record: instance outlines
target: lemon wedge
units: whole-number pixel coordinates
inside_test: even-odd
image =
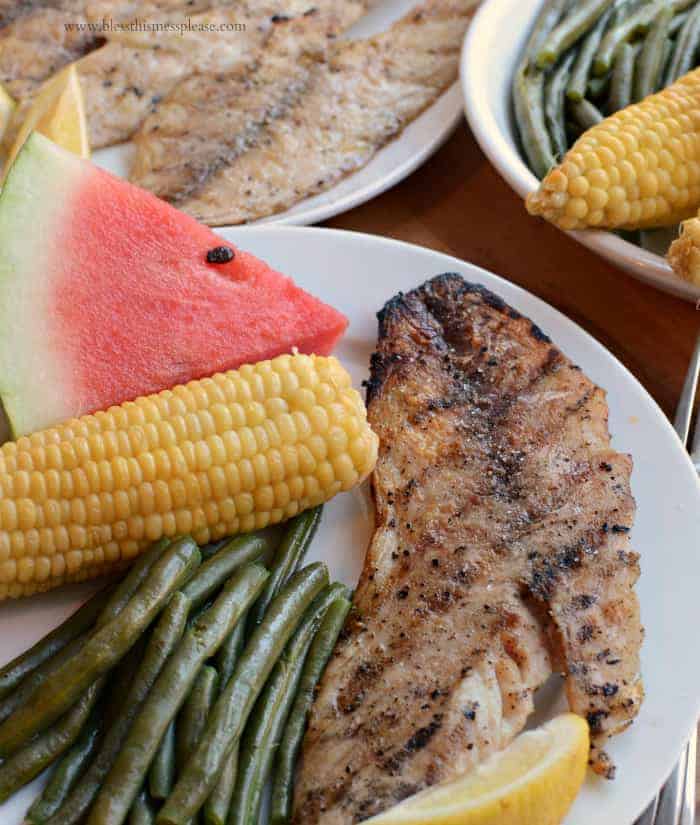
[[[373,825],[560,825],[579,791],[585,778],[589,746],[588,726],[582,718],[573,714],[564,714],[535,730],[523,733],[513,741],[509,747],[491,757],[471,773],[460,779],[422,792],[386,812],[367,821]]]
[[[16,107],[16,103],[6,90],[2,84],[0,84],[0,141],[1,141],[9,123],[12,115]]]
[[[5,165],[3,177],[5,176],[28,137],[33,131],[37,131],[64,148],[82,157],[89,157],[90,153],[83,95],[79,77],[74,63],[48,80],[41,88],[28,111],[22,123]]]

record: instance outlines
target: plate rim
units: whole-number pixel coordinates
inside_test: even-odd
[[[483,75],[476,45],[483,33],[492,29],[492,16],[513,6],[517,0],[484,0],[475,14],[464,38],[460,61],[460,78],[463,91],[465,114],[471,130],[479,146],[498,173],[522,199],[537,188],[538,182],[534,174],[529,170],[520,154],[510,145],[494,116],[493,106],[486,101],[486,92],[480,81]],[[674,274],[670,266],[663,257],[635,245],[607,231],[590,229],[585,231],[570,231],[565,233],[575,240],[644,283],[689,302],[700,301],[700,287],[683,280]],[[532,5],[531,19],[535,16],[537,10],[544,0]],[[506,59],[512,62],[512,56]]]

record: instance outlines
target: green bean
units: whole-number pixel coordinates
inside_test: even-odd
[[[589,101],[585,99],[576,103],[571,103],[569,109],[577,125],[584,131],[588,130],[604,119],[602,113]]]
[[[347,588],[340,584],[333,584],[322,591],[306,611],[294,634],[286,646],[256,703],[246,727],[241,741],[236,788],[228,825],[255,825],[259,820],[261,797],[284,726],[296,694],[307,654],[312,641],[327,610],[334,601],[348,593]]]
[[[215,660],[216,666],[220,676],[220,684],[222,690],[229,681],[245,644],[245,636],[247,617],[234,627],[234,629],[224,642],[217,653]]]
[[[256,561],[267,552],[274,550],[279,542],[279,531],[268,530],[237,537],[225,544],[219,551],[203,564],[182,590],[191,600],[195,608],[205,603],[237,569],[250,562]]]
[[[155,810],[146,789],[142,789],[135,801],[130,811],[128,821],[129,825],[152,825],[155,821]]]
[[[544,74],[538,70],[531,71],[524,68],[516,73],[513,92],[515,114],[521,145],[531,169],[538,179],[543,178],[552,166],[556,165],[556,160],[545,124],[544,115]]]
[[[271,602],[280,591],[292,572],[296,569],[300,561],[304,558],[321,520],[323,507],[319,506],[303,513],[292,520],[276,553],[270,572],[270,577],[263,592],[251,611],[247,621],[247,630],[250,634],[256,627],[260,625]]]
[[[605,31],[614,13],[613,9],[609,8],[599,19],[588,34],[582,43],[575,60],[567,86],[566,93],[567,98],[575,101],[583,99],[586,94],[588,81],[594,59]]]
[[[271,807],[271,825],[287,825],[291,814],[294,774],[298,755],[306,728],[308,715],[313,701],[315,689],[326,667],[350,609],[350,602],[342,597],[331,604],[310,647],[303,669],[298,691],[287,720],[277,752],[273,783]],[[212,823],[212,825],[222,825],[222,823]]]
[[[189,538],[174,542],[154,565],[147,577],[120,614],[92,635],[75,655],[53,671],[50,683],[44,683],[6,720],[0,724],[0,756],[7,756],[66,712],[93,681],[116,665],[130,649],[160,612],[173,594],[199,563],[200,555],[196,544]]]
[[[86,602],[60,625],[29,649],[0,669],[0,699],[4,698],[16,688],[25,677],[75,639],[93,626],[103,606],[106,590],[101,590]]]
[[[97,754],[85,775],[79,781],[57,813],[46,825],[75,825],[81,821],[91,805],[120,750],[135,717],[151,690],[165,664],[179,643],[184,632],[191,603],[181,592],[176,592],[161,615],[147,642],[145,652],[128,690],[123,693],[119,712],[109,725]]]
[[[611,79],[611,75],[610,73],[600,77],[590,77],[587,86],[587,91],[589,98],[598,99],[604,96],[610,85]]]
[[[98,621],[99,626],[109,623],[121,613],[133,596],[146,580],[156,562],[161,558],[170,544],[170,539],[163,538],[152,545],[134,561],[127,573],[115,588],[100,614]]]
[[[203,561],[207,560],[218,553],[220,549],[226,545],[230,540],[230,538],[224,538],[199,547],[202,554]]]
[[[689,72],[693,66],[696,55],[700,46],[700,4],[690,12],[678,33],[675,48],[666,71],[664,82],[666,86],[670,85],[683,75]]]
[[[644,41],[636,65],[634,88],[634,100],[639,101],[651,94],[656,90],[663,67],[664,55],[664,47],[669,37],[669,28],[673,13],[670,8],[662,8],[659,12]]]
[[[608,106],[608,110],[610,114],[625,108],[631,104],[636,59],[639,49],[628,43],[623,43],[617,54],[613,68]]]
[[[35,825],[41,825],[58,810],[77,780],[83,773],[96,751],[102,729],[102,716],[94,707],[92,713],[80,733],[75,743],[63,756],[56,766],[42,793],[34,802],[26,814],[26,821]]]
[[[199,673],[191,692],[181,710],[177,720],[176,753],[176,764],[178,771],[182,769],[187,759],[196,746],[203,732],[207,718],[216,698],[219,677],[216,669],[210,666],[204,666]]]
[[[2,672],[7,674],[4,685],[9,690],[0,692],[0,722],[4,721],[19,707],[27,701],[32,694],[56,668],[81,649],[88,636],[87,632],[97,619],[97,627],[101,627],[117,616],[146,576],[169,542],[164,540],[154,545],[138,559],[124,579],[116,586],[110,586],[99,592],[57,629],[8,665]],[[83,631],[74,635],[80,625]],[[102,604],[107,596],[107,604]]]
[[[627,42],[637,34],[646,34],[658,14],[660,9],[664,7],[664,0],[644,5],[632,14],[622,19],[620,23],[609,30],[604,36],[593,64],[594,74],[600,76],[610,70],[618,50],[623,42]]]
[[[546,69],[554,65],[565,52],[594,26],[611,6],[614,0],[586,0],[578,4],[573,12],[566,15],[562,21],[555,27],[539,50],[536,57],[536,66],[540,69]]]
[[[46,729],[37,737],[15,752],[0,765],[0,804],[13,794],[31,781],[63,754],[76,740],[101,695],[106,679],[105,675],[93,683],[63,717],[54,725]]]
[[[687,9],[691,6],[695,4],[698,0],[673,0],[670,4],[670,9],[674,14],[679,13]]]
[[[221,773],[213,790],[204,805],[202,810],[205,825],[227,825],[236,783],[238,763],[239,746],[237,742],[233,749],[227,758]]]
[[[6,667],[14,671],[14,665],[26,656],[31,658],[35,649],[48,642],[49,655],[44,656],[43,662],[37,662],[30,672],[25,672],[25,677],[17,685],[11,675],[10,682],[16,688],[9,691],[0,702],[0,722],[4,721],[19,707],[25,703],[36,689],[47,680],[48,675],[81,649],[88,637],[91,622],[83,631],[59,648],[54,648],[53,642],[49,641],[54,634],[51,634],[29,651]],[[117,616],[142,582],[169,542],[164,540],[155,544],[135,562],[129,572],[119,584],[102,590],[85,605],[86,613],[80,616],[80,623],[88,618],[93,608],[97,611],[97,627],[103,626]],[[78,620],[78,614],[74,614],[68,621]],[[67,622],[54,632],[59,633]],[[107,596],[107,604],[101,604]]]
[[[669,36],[674,37],[682,27],[687,19],[689,12],[684,12],[682,13],[676,14],[673,18],[669,27]]]
[[[565,121],[565,101],[566,89],[571,68],[575,55],[569,53],[551,73],[547,79],[545,86],[545,120],[555,152],[555,156],[558,161],[562,159],[568,148]]]
[[[213,790],[203,806],[203,814],[206,825],[225,825],[227,820],[235,785],[237,766],[238,749],[236,746],[233,753],[229,757]],[[221,691],[229,682],[244,646],[246,621],[242,619],[220,648],[215,659],[220,678],[219,683]]]
[[[176,773],[176,758],[175,754],[176,744],[176,728],[175,723],[173,719],[165,730],[148,770],[148,785],[150,794],[154,799],[161,800],[166,799],[170,793],[174,784]]]
[[[205,661],[214,655],[225,638],[260,593],[269,574],[260,564],[253,563],[236,571],[211,607],[192,628],[188,629],[178,647],[168,660],[145,701],[138,712],[131,728],[93,805],[88,821],[89,825],[121,825],[140,788],[164,734],[188,695],[199,671]],[[190,820],[188,815],[183,822]]]
[[[22,681],[18,687],[0,702],[0,722],[4,722],[19,708],[26,703],[36,690],[49,679],[53,672],[80,651],[89,637],[89,633],[84,633],[71,642],[54,656],[39,666]]]
[[[261,625],[257,627],[243,653],[232,677],[212,710],[203,737],[179,778],[173,791],[158,814],[157,821],[160,825],[184,825],[198,811],[213,789],[229,755],[240,736],[254,704],[277,660],[305,611],[317,595],[328,583],[328,572],[326,566],[317,562],[296,573],[273,601]]]
[[[512,89],[512,95],[516,121],[521,144],[529,165],[534,174],[541,179],[556,162],[545,123],[544,112],[544,74],[530,65],[532,61],[551,31],[558,22],[567,4],[566,0],[547,0],[536,20],[527,42],[523,57],[514,77]]]
[[[567,0],[546,0],[529,36],[520,65],[515,73],[512,89],[512,95],[516,121],[522,147],[531,169],[538,178],[542,178],[556,162],[544,118],[544,73],[534,68],[531,64],[540,48],[561,17],[567,5]]]
[[[543,44],[560,20],[568,4],[568,0],[545,0],[541,10],[529,35],[527,44],[524,51],[524,64],[534,61]]]

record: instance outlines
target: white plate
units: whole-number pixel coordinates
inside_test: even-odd
[[[519,150],[511,107],[511,82],[526,40],[542,2],[524,2],[520,0],[486,0],[477,13],[466,35],[461,62],[461,75],[468,122],[481,148],[505,180],[523,198],[537,187],[538,181],[524,161]],[[665,259],[605,231],[588,230],[570,233],[575,239],[640,280],[689,301],[700,300],[700,288],[675,276]]]
[[[377,152],[367,165],[342,180],[330,189],[300,202],[286,211],[254,222],[255,225],[271,223],[293,225],[308,225],[321,222],[362,204],[397,184],[425,162],[446,140],[463,117],[463,101],[459,82],[455,82],[438,100],[410,124],[399,136]],[[366,38],[384,30],[416,4],[414,0],[384,0],[346,32],[345,38]],[[133,150],[131,143],[94,152],[93,159],[97,164],[121,177],[128,177]]]
[[[614,448],[634,455],[633,491],[639,507],[632,543],[641,554],[642,575],[638,587],[647,632],[642,659],[647,697],[638,720],[631,729],[611,742],[610,750],[619,767],[617,780],[609,782],[590,776],[567,821],[567,825],[630,825],[668,774],[696,717],[700,703],[700,657],[693,654],[700,615],[698,588],[700,581],[700,486],[689,461],[666,418],[639,383],[608,351],[563,315],[515,285],[462,261],[429,250],[377,237],[331,230],[264,227],[227,230],[224,237],[267,260],[271,265],[295,277],[299,284],[342,310],[350,318],[350,327],[337,352],[358,385],[366,376],[376,334],[376,311],[399,290],[408,290],[437,273],[455,271],[490,288],[537,323],[595,381],[607,389]],[[334,574],[353,584],[359,573],[371,527],[371,509],[365,490],[339,497],[329,504],[312,551],[329,562]],[[0,663],[17,654],[66,615],[76,604],[77,593],[84,594],[86,587],[0,605]],[[538,698],[539,718],[548,718],[565,707],[559,678],[553,680],[541,691]],[[32,795],[39,789],[36,784],[0,809],[1,825],[17,825]]]

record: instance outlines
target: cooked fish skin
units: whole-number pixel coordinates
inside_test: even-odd
[[[99,44],[99,36],[88,30],[66,29],[66,22],[87,25],[84,13],[85,0],[63,0],[63,2],[44,3],[34,2],[6,10],[0,6],[0,81],[15,100],[23,101],[31,97],[44,81],[66,65],[76,60]]]
[[[588,718],[592,737],[592,768],[611,777],[612,765],[601,745],[631,722],[643,697],[638,661],[642,637],[634,585],[640,570],[628,542],[635,509],[630,490],[631,459],[611,449],[604,394],[531,322],[482,287],[448,273],[390,301],[379,314],[379,339],[368,387],[368,419],[380,439],[379,460],[372,480],[377,522],[346,628],[324,675],[311,714],[295,788],[293,825],[344,825],[363,821],[418,791],[469,771],[515,738],[531,712],[533,693],[553,671],[564,673],[570,709]]]
[[[300,8],[298,16],[273,17],[275,21],[262,53],[253,64],[236,67],[231,73],[196,73],[180,83],[146,120],[134,139],[136,151],[130,175],[130,180],[177,205],[197,191],[214,174],[254,145],[270,122],[288,113],[304,93],[312,79],[314,62],[322,58],[330,40],[361,16],[366,8],[364,2],[345,2],[340,7],[336,0],[322,0],[311,6]],[[200,126],[195,133],[190,127],[194,119]]]
[[[312,66],[313,76],[306,91],[286,114],[268,122],[254,145],[208,179],[192,196],[178,202],[179,207],[207,224],[216,225],[241,223],[272,215],[309,196],[329,188],[350,173],[364,166],[380,147],[396,136],[456,79],[461,42],[474,4],[473,0],[428,0],[385,32],[367,40],[338,44],[327,61]]]

